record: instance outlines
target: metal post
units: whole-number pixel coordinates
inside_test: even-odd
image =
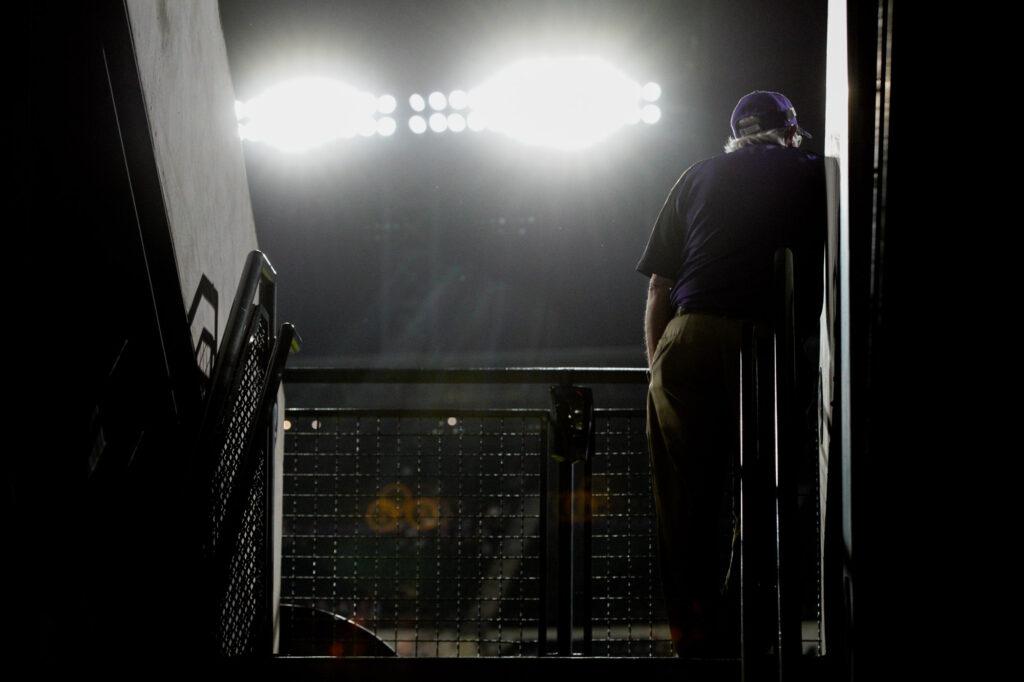
[[[797,513],[800,454],[800,421],[796,410],[798,403],[795,397],[797,384],[796,367],[796,326],[795,322],[793,256],[789,249],[780,249],[775,253],[774,272],[775,310],[773,324],[774,405],[775,447],[774,454],[775,484],[774,488],[776,529],[774,545],[777,625],[776,629],[779,679],[793,676],[801,651],[801,600],[799,576],[799,531]]]
[[[742,675],[746,682],[777,678],[778,671],[778,633],[776,537],[774,373],[772,336],[768,327],[747,322],[744,327],[741,345],[740,414],[740,525],[741,629]]]
[[[743,327],[740,353],[739,466],[738,470],[739,488],[740,558],[739,563],[740,593],[741,674],[743,682],[748,682],[756,678],[750,666],[757,648],[755,642],[755,586],[753,564],[751,517],[752,488],[749,473],[755,459],[757,440],[757,419],[754,365],[754,337],[752,323],[746,323]]]
[[[554,449],[551,456],[558,460],[559,519],[558,528],[558,626],[560,655],[589,655],[591,647],[590,599],[591,595],[590,546],[591,537],[590,463],[594,442],[593,400],[591,389],[562,385],[551,388],[554,429]]]
[[[557,603],[556,623],[558,636],[558,656],[570,656],[572,652],[572,608],[573,604],[572,583],[572,546],[571,519],[568,513],[570,500],[571,463],[564,451],[560,446],[553,455],[557,462],[557,515],[556,527],[557,549],[556,560],[557,572],[555,592]],[[563,425],[556,422],[555,441],[564,441]]]

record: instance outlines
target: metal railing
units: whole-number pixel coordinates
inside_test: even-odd
[[[552,388],[546,408],[479,410],[456,409],[289,408],[286,444],[282,599],[295,608],[333,613],[330,642],[302,647],[302,651],[339,655],[366,649],[357,642],[369,633],[390,652],[409,657],[568,656],[674,657],[663,601],[643,409],[596,407],[591,384],[647,385],[646,369],[529,368],[434,370],[314,369],[290,370],[285,378],[292,384],[547,384]],[[780,252],[776,267],[778,304],[773,325],[746,327],[741,354],[740,566],[743,678],[752,680],[789,677],[804,653],[820,653],[821,622],[817,467],[804,468],[801,445],[791,254]]]
[[[202,504],[194,521],[202,539],[203,601],[208,611],[202,619],[204,638],[213,655],[227,657],[260,656],[270,651],[272,640],[272,551],[273,449],[270,417],[290,349],[299,342],[292,325],[286,323],[277,331],[275,302],[276,273],[263,253],[254,250],[248,255],[230,313],[224,341],[218,352],[198,442],[202,458],[196,482]]]
[[[502,370],[289,370],[289,382],[472,383],[553,383],[549,407],[529,409],[292,409],[287,410],[282,553],[282,603],[334,614],[368,630],[400,656],[442,657],[578,655],[659,657],[673,655],[662,602],[643,410],[594,407],[591,392],[574,384],[627,383],[647,385],[647,372],[641,369],[522,369]],[[357,650],[336,626],[323,654]],[[322,636],[323,630],[286,633],[289,619],[281,618],[282,642]],[[297,650],[319,650],[306,640]]]
[[[775,307],[771,324],[745,323],[741,347],[740,398],[740,539],[742,674],[744,680],[794,679],[803,653],[821,654],[821,604],[822,584],[818,538],[820,531],[818,474],[816,461],[804,457],[800,411],[805,399],[800,389],[795,311],[793,254],[787,248],[775,253],[774,272]],[[809,542],[803,535],[809,519],[814,530]],[[813,625],[813,633],[804,634],[806,624]]]

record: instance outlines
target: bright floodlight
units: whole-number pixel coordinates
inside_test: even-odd
[[[660,120],[661,116],[661,110],[657,105],[649,104],[644,106],[641,112],[641,118],[645,124],[653,124]]]
[[[450,93],[448,101],[452,109],[459,110],[465,109],[468,105],[468,94],[462,90],[455,90]]]
[[[430,116],[429,123],[431,130],[437,133],[444,132],[447,128],[447,117],[442,113],[435,113]]]
[[[263,141],[284,151],[300,152],[340,138],[349,138],[376,125],[373,116],[377,108],[377,100],[372,94],[361,92],[352,86],[325,78],[308,77],[290,80],[275,86],[243,105],[241,109],[248,120],[239,128],[243,139]]]
[[[601,141],[636,117],[641,98],[641,86],[603,60],[589,57],[531,59],[516,63],[502,70],[470,94],[470,106],[484,118],[488,127],[528,144],[567,150],[583,149]]]
[[[421,116],[417,116],[410,117],[409,122],[409,127],[412,132],[416,134],[423,134],[427,129],[427,121]]]
[[[372,137],[377,131],[378,125],[376,120],[370,118],[360,123],[358,134],[364,137]]]
[[[654,102],[659,99],[662,93],[661,87],[658,83],[650,82],[643,86],[642,93],[643,99],[648,102]]]
[[[436,111],[442,111],[447,105],[447,100],[445,95],[441,92],[435,91],[429,95],[429,105]]]
[[[389,137],[395,133],[397,126],[396,122],[393,118],[385,117],[377,121],[376,132],[385,137]]]
[[[447,116],[447,127],[452,131],[458,133],[466,129],[466,119],[460,114],[454,113]]]
[[[384,95],[377,99],[377,111],[382,114],[390,114],[394,112],[397,105],[396,99],[390,95]]]
[[[467,120],[468,126],[470,130],[477,132],[484,130],[487,126],[483,115],[478,111],[473,111],[468,115]]]
[[[426,107],[426,103],[424,99],[421,95],[417,94],[410,95],[409,102],[410,106],[414,111],[419,112],[423,111]]]

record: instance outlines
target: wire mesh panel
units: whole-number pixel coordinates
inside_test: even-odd
[[[595,451],[592,464],[592,646],[594,656],[674,656],[664,605],[658,560],[654,507],[645,432],[645,418],[642,410],[599,410],[595,411]]]
[[[334,410],[289,410],[286,426],[281,601],[291,605],[281,623],[283,645],[287,641],[294,652],[349,656],[379,650],[382,642],[400,656],[528,656],[537,654],[540,605],[540,526],[541,467],[546,449],[546,413],[541,411],[457,412]]]
[[[266,572],[267,541],[266,528],[266,449],[257,444],[249,448],[259,417],[260,402],[274,343],[271,321],[264,311],[256,309],[250,335],[242,350],[242,358],[216,433],[220,443],[209,490],[211,505],[209,522],[208,551],[217,571],[213,588],[216,592],[216,639],[219,652],[227,656],[239,656],[258,652],[262,613],[266,614],[268,582]]]
[[[213,548],[219,548],[230,503],[235,495],[236,477],[243,468],[247,442],[257,418],[262,386],[265,379],[274,340],[270,320],[257,312],[253,332],[243,350],[243,358],[231,392],[232,403],[224,412],[218,425],[221,446],[217,457],[210,490],[213,507],[211,514],[210,543]]]
[[[228,563],[229,584],[219,604],[218,624],[222,654],[234,656],[255,653],[258,649],[257,637],[259,630],[260,609],[265,606],[267,583],[265,567],[266,537],[266,510],[265,505],[266,467],[264,450],[257,450],[259,458],[247,489],[247,495],[238,534],[233,539],[234,545]]]

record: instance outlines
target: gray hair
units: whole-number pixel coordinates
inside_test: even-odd
[[[777,144],[782,146],[786,146],[786,138],[789,128],[787,127],[781,127],[735,138],[730,136],[723,148],[727,154],[743,147],[756,144]],[[792,147],[799,147],[803,139],[798,131],[793,135],[792,142]]]

